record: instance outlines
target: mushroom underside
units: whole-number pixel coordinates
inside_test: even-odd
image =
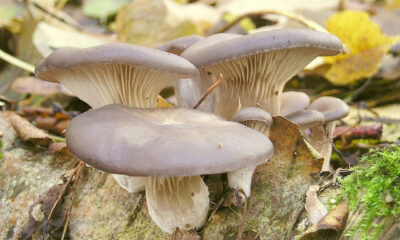
[[[136,193],[145,190],[145,187],[146,177],[135,177],[118,174],[112,174],[112,175],[115,180],[119,185],[121,187],[130,193]]]
[[[223,73],[224,79],[221,84],[221,99],[227,101],[220,101],[217,108],[217,113],[229,121],[235,112],[234,111],[238,107],[226,107],[229,105],[240,103],[233,100],[233,103],[229,103],[228,98],[232,102],[232,99],[240,99],[241,108],[258,106],[275,116],[279,114],[282,91],[284,86],[287,81],[301,70],[318,55],[318,51],[313,48],[300,47],[300,48],[285,49],[259,53],[254,55],[247,56],[209,66],[205,69],[215,74]]]
[[[159,93],[163,88],[181,76],[177,74],[167,74],[163,72],[138,66],[134,66],[126,64],[96,64],[98,65],[80,66],[69,69],[61,70],[50,70],[45,74],[52,75],[52,79],[56,79],[69,90],[92,107],[97,108],[110,104],[122,104],[130,106],[143,107],[155,107],[157,103],[157,97]]]

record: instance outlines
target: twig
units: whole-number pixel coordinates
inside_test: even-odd
[[[64,186],[61,193],[60,194],[53,205],[52,209],[51,210],[47,219],[50,220],[55,209],[58,204],[65,193],[67,188],[71,182],[73,177],[75,176],[77,172],[80,168],[85,166],[86,165],[82,162],[80,162],[73,170],[70,176]]]
[[[69,0],[61,0],[57,3],[56,8],[57,10],[61,10],[65,5],[68,1]]]
[[[361,93],[365,91],[372,82],[373,78],[371,77],[366,80],[368,81],[366,81],[358,88],[346,99],[345,98],[345,102],[350,103],[348,102],[353,102]]]
[[[9,63],[25,70],[29,72],[34,73],[35,68],[34,66],[19,59],[7,53],[0,49],[0,58]]]
[[[263,227],[257,234],[253,239],[253,240],[257,240],[257,239],[267,228],[270,223],[276,218],[277,214],[278,213],[274,214],[272,218],[267,221],[267,222]]]
[[[244,14],[245,15],[240,16],[233,21],[227,24],[221,28],[216,31],[215,33],[220,33],[225,32],[236,24],[240,22],[242,20],[249,17],[258,17],[267,14],[272,14],[281,15],[294,20],[302,24],[311,29],[323,32],[327,32],[327,30],[323,27],[317,23],[311,20],[306,18],[301,15],[285,11],[275,10],[263,10],[265,11],[261,11]]]
[[[66,232],[67,229],[69,224],[70,218],[70,214],[72,209],[74,197],[72,195],[71,199],[71,203],[69,208],[68,208],[66,221],[65,222],[62,235],[61,240],[64,240]]]
[[[213,85],[208,88],[206,92],[205,92],[201,98],[193,108],[193,109],[197,109],[200,105],[214,89],[222,82],[223,78],[222,74],[220,73],[218,77],[218,79]]]
[[[245,217],[247,213],[247,207],[248,199],[249,198],[245,197],[245,200],[242,213],[241,218],[240,225],[238,233],[236,240],[241,240],[242,238],[244,227]]]

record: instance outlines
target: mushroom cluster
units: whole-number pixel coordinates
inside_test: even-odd
[[[330,34],[310,30],[281,29],[247,35],[229,34],[217,34],[207,37],[193,36],[176,39],[154,49],[122,43],[113,43],[84,49],[66,48],[56,50],[36,66],[35,74],[41,79],[62,84],[79,98],[89,104],[93,109],[73,119],[66,131],[67,144],[72,153],[91,166],[112,174],[120,186],[132,193],[146,189],[146,198],[150,216],[164,232],[172,233],[177,229],[200,229],[204,223],[209,209],[208,189],[200,175],[227,173],[229,185],[249,197],[251,192],[251,178],[257,165],[267,162],[272,155],[272,144],[268,138],[273,122],[272,116],[282,115],[300,125],[304,130],[311,129],[310,140],[319,151],[325,151],[320,139],[313,141],[320,130],[328,137],[333,125],[329,122],[344,115],[343,111],[333,117],[333,112],[340,111],[324,108],[318,99],[311,104],[307,95],[296,92],[283,92],[284,84],[316,57],[334,55],[341,52],[342,44],[339,39]],[[157,98],[162,89],[173,83],[179,108],[157,109]],[[219,74],[223,75],[222,83],[202,104],[198,110],[191,109],[203,94],[216,80]]]

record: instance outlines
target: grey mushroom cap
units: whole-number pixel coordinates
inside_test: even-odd
[[[287,119],[297,124],[304,129],[307,129],[322,125],[325,121],[325,117],[324,116],[321,112],[312,110],[304,110],[296,112],[295,112],[284,117]]]
[[[273,151],[271,142],[265,135],[234,122],[229,122],[212,114],[196,110],[180,108],[175,109],[171,108],[157,109],[130,108],[120,105],[109,105],[98,109],[91,110],[78,116],[71,121],[66,131],[67,144],[72,153],[91,166],[107,172],[135,176],[152,176],[175,177],[222,173],[260,164],[264,162],[271,157]]]
[[[348,115],[349,111],[349,107],[345,102],[338,98],[328,96],[324,96],[317,99],[311,103],[308,109],[311,110],[315,110],[320,112],[324,115],[325,119],[325,122],[330,122],[344,117]]]
[[[61,48],[56,50],[47,57],[38,63],[35,70],[35,74],[41,79],[53,82],[57,82],[57,79],[53,77],[52,71],[62,70],[77,67],[81,67],[87,65],[114,64],[136,65],[141,67],[178,75],[187,76],[194,76],[198,73],[193,65],[184,59],[176,55],[159,50],[120,42],[116,42],[87,48]]]
[[[157,49],[167,52],[173,53],[174,54],[179,55],[189,47],[194,44],[200,40],[202,40],[204,37],[197,35],[190,35],[192,36],[187,36],[175,39],[166,43],[162,45],[157,47]]]
[[[248,107],[240,110],[234,115],[232,121],[238,122],[241,123],[247,121],[260,121],[265,123],[269,125],[273,122],[271,115],[266,111],[260,108],[256,107]]]
[[[198,41],[187,49],[180,55],[185,58],[186,58],[191,56],[197,54],[197,52],[203,49],[206,49],[211,46],[224,41],[241,37],[243,35],[231,33],[219,33],[207,37],[199,41]]]
[[[205,48],[199,49],[196,51],[191,51],[185,54],[186,51],[181,55],[193,63],[196,67],[201,68],[208,66],[217,64],[226,61],[233,60],[263,52],[274,51],[282,49],[299,48],[312,48],[318,51],[320,56],[325,56],[336,55],[342,51],[342,42],[335,36],[331,34],[307,29],[276,29],[278,30],[265,31],[243,36],[243,37],[228,40],[214,44]]]
[[[305,109],[309,106],[310,102],[310,100],[307,94],[301,92],[291,91],[287,91],[289,92],[284,92],[282,95],[281,101],[280,114],[281,116],[285,116],[289,115],[298,111],[301,111]]]

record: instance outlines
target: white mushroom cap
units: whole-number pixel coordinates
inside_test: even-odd
[[[204,183],[199,175],[225,172],[265,162],[272,155],[272,145],[267,137],[259,133],[234,122],[228,122],[212,114],[190,109],[152,109],[130,108],[119,105],[110,105],[84,113],[73,119],[67,129],[66,138],[70,151],[92,166],[108,172],[136,176],[149,176],[146,181],[146,196],[150,216],[163,231],[170,233],[174,232],[176,228],[185,229],[199,228],[204,224],[209,207],[208,190]]]
[[[168,42],[156,48],[163,51],[172,53],[178,55],[179,55],[189,47],[194,44],[200,40],[202,40],[204,37],[197,35],[190,35],[192,36],[187,36],[175,39]]]
[[[345,102],[338,98],[327,96],[322,97],[318,98],[312,102],[308,109],[311,110],[315,110],[320,112],[324,115],[326,124],[328,122],[329,122],[342,118],[348,115],[349,111],[349,107],[348,106]]]
[[[310,104],[310,100],[307,94],[301,92],[293,91],[287,91],[282,94],[280,110],[280,115],[282,116],[286,116],[298,111],[301,111],[307,108]]]
[[[324,116],[321,112],[312,110],[301,110],[303,111],[298,111],[291,114],[285,116],[285,118],[297,124],[303,129],[307,129],[319,126],[322,126],[325,121],[325,117]]]
[[[286,82],[315,58],[322,55],[334,55],[340,53],[342,49],[342,44],[340,40],[333,35],[316,31],[303,29],[280,29],[256,33],[233,39],[228,40],[194,51],[189,51],[190,47],[181,55],[194,64],[200,70],[204,69],[215,74],[223,73],[224,79],[221,85],[221,98],[231,99],[232,104],[239,104],[235,99],[239,98],[242,107],[259,106],[270,113],[273,116],[279,115],[282,91]],[[231,119],[234,113],[236,106],[228,107],[226,102],[222,101],[219,114],[227,119]]]
[[[195,67],[184,59],[178,56],[158,50],[129,44],[117,42],[83,49],[71,48],[64,48],[56,50],[46,58],[37,64],[35,74],[40,78],[47,81],[55,82],[59,82],[65,86],[78,97],[94,108],[100,107],[109,104],[117,103],[141,107],[152,107],[156,106],[156,100],[159,92],[170,83],[179,78],[191,77],[197,74]]]
[[[98,109],[89,111],[74,118],[69,125],[66,133],[68,146],[71,151],[88,164],[96,168],[112,173],[122,174],[134,176],[194,176],[204,174],[210,174],[226,172],[253,165],[257,165],[266,161],[272,155],[272,145],[267,137],[259,133],[234,122],[228,122],[212,114],[183,108],[173,109],[153,109],[129,108],[119,105],[109,105]]]

